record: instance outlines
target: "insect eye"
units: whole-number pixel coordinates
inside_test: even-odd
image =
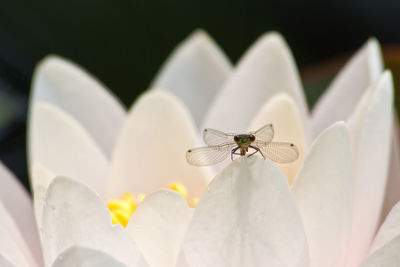
[[[234,141],[237,141],[235,142],[239,141],[239,137],[238,136],[234,136]]]
[[[250,135],[250,141],[253,141],[251,142],[255,141],[255,136],[254,135]]]

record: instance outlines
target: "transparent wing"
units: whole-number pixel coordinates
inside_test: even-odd
[[[219,146],[211,146],[191,149],[187,151],[186,156],[187,162],[192,165],[199,166],[203,166],[215,164],[220,162],[227,158],[230,154],[232,149],[236,144],[226,144]]]
[[[223,144],[232,143],[234,142],[234,136],[237,134],[230,133],[226,133],[213,129],[209,128],[205,128],[203,132],[203,141],[209,146],[218,146]]]
[[[299,153],[297,148],[294,144],[285,142],[271,142],[267,143],[267,142],[256,141],[256,146],[260,149],[264,156],[278,163],[289,163],[294,161],[299,157]]]
[[[274,129],[272,124],[267,124],[256,131],[254,132],[250,132],[250,134],[253,134],[256,138],[256,140],[266,142],[266,143],[271,142],[274,136]]]

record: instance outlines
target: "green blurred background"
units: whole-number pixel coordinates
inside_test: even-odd
[[[214,1],[210,0],[196,1],[138,1],[134,0],[40,1],[8,1],[2,0],[0,4],[0,159],[27,185],[25,143],[26,107],[32,73],[35,63],[48,54],[57,54],[75,61],[101,80],[129,107],[138,94],[147,88],[163,62],[175,46],[197,28],[203,28],[213,37],[234,63],[257,37],[266,31],[275,30],[281,32],[289,44],[300,69],[309,104],[312,105],[335,74],[353,52],[357,49],[371,36],[377,37],[382,45],[387,66],[393,69],[396,82],[400,68],[400,51],[397,46],[400,41],[400,1],[294,1]]]

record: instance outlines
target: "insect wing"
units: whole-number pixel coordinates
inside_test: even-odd
[[[294,161],[299,157],[299,153],[297,148],[294,144],[285,142],[271,142],[267,143],[267,142],[256,141],[256,146],[260,149],[264,156],[278,163],[289,163]]]
[[[232,148],[236,145],[233,143],[231,144],[227,144],[219,146],[211,146],[191,149],[187,151],[186,156],[187,161],[192,165],[197,166],[205,166],[215,164],[220,162],[227,158],[230,154]]]
[[[209,146],[217,146],[229,143],[232,143],[236,134],[228,133],[224,133],[224,132],[209,128],[208,128],[203,131],[203,142]]]
[[[271,142],[274,136],[274,129],[272,124],[267,124],[256,131],[254,132],[250,132],[250,134],[253,134],[256,138],[256,140],[261,141],[267,143]]]

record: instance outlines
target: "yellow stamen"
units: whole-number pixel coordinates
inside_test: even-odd
[[[131,193],[127,193],[121,198],[123,199],[119,199],[113,200],[108,203],[108,207],[111,213],[112,219],[112,223],[115,224],[119,223],[123,226],[126,227],[127,224],[130,218],[134,212],[136,208],[136,204],[133,196]]]
[[[125,193],[121,199],[117,199],[113,200],[108,203],[108,209],[110,210],[113,224],[120,224],[124,227],[126,227],[130,218],[136,209],[137,205],[147,196],[144,194],[139,194],[136,199],[131,193]],[[194,198],[191,203],[185,186],[180,183],[176,182],[169,185],[168,188],[169,188],[181,194],[186,200],[190,208],[191,207],[196,207],[199,200],[198,198]]]

